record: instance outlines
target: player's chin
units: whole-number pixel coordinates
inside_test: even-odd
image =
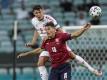
[[[51,38],[51,36],[52,35],[48,34],[48,37]]]

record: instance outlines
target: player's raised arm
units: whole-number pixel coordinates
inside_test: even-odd
[[[34,35],[32,40],[32,44],[35,45],[38,38],[39,34],[36,30],[34,33]]]
[[[35,46],[36,42],[38,38],[39,34],[36,30],[34,33],[33,39],[32,37],[32,42],[31,43],[27,43],[26,46],[27,47],[31,47]]]
[[[34,54],[35,55],[40,53],[45,49],[37,48],[36,49],[28,52],[22,53],[21,53],[16,57],[18,58],[26,56],[33,55]]]
[[[89,23],[87,23],[84,27],[75,32],[71,33],[72,38],[76,38],[80,36],[87,30],[91,27],[91,24]]]

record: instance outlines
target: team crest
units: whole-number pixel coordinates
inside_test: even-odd
[[[55,39],[56,42],[59,42],[59,39]]]

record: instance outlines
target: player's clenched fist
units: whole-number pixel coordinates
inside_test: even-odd
[[[26,47],[30,47],[30,48],[34,45],[31,43],[26,43],[25,45]]]
[[[87,30],[91,27],[91,23],[87,23],[84,27],[85,30]]]
[[[19,58],[23,57],[27,55],[27,53],[22,53],[18,55],[17,58]]]

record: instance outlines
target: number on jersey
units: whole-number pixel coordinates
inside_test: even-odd
[[[56,47],[52,47],[52,52],[57,52]]]

